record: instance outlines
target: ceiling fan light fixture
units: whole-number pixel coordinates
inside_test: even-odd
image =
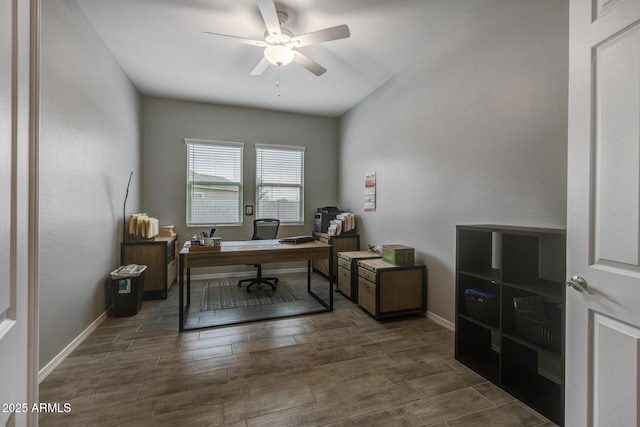
[[[268,46],[264,51],[264,55],[268,61],[274,65],[279,66],[283,66],[288,64],[292,62],[295,56],[295,52],[290,48],[280,45],[276,45],[272,46]]]
[[[267,43],[274,45],[276,44],[280,44],[284,45],[290,42],[294,38],[294,34],[289,30],[285,28],[281,28],[280,34],[275,33],[270,35],[269,32],[265,32],[264,39]]]

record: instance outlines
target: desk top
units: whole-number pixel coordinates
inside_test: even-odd
[[[183,261],[185,268],[226,265],[251,264],[256,264],[276,262],[286,262],[312,260],[329,258],[331,246],[317,241],[294,244],[288,243],[281,243],[277,240],[248,240],[246,241],[222,241],[220,250],[214,251],[205,251],[189,252],[189,247],[184,247],[180,252],[180,256]]]
[[[322,246],[329,246],[329,245],[315,241],[311,242],[297,243],[281,243],[277,238],[272,240],[252,240],[230,241],[222,241],[220,251],[217,252],[243,251],[260,250],[275,250],[298,249]],[[189,253],[189,246],[185,245],[180,252],[182,254]]]

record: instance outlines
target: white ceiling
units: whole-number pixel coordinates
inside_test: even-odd
[[[328,69],[320,78],[294,63],[283,67],[270,66],[261,76],[249,76],[250,72],[262,57],[262,49],[223,38],[202,34],[207,31],[263,40],[265,26],[255,0],[75,0],[141,94],[228,105],[234,105],[327,116],[338,116],[347,111],[402,69],[426,53],[448,33],[467,22],[488,0],[277,0],[276,6],[290,15],[285,27],[298,35],[346,23],[352,32],[350,38],[300,48],[301,52]]]

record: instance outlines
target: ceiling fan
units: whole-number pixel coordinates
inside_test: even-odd
[[[340,25],[297,36],[284,26],[288,18],[287,12],[277,10],[273,0],[258,0],[258,6],[267,30],[264,35],[264,40],[254,40],[242,37],[204,31],[205,34],[230,38],[243,43],[264,48],[264,56],[251,72],[250,75],[261,75],[270,64],[281,66],[294,62],[305,68],[317,76],[324,74],[328,70],[298,51],[297,48],[329,41],[347,38],[351,35],[347,25]]]

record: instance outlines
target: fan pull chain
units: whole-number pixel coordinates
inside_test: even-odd
[[[281,96],[280,83],[280,67],[278,67],[277,70],[277,78],[276,82],[277,94],[279,98]]]

